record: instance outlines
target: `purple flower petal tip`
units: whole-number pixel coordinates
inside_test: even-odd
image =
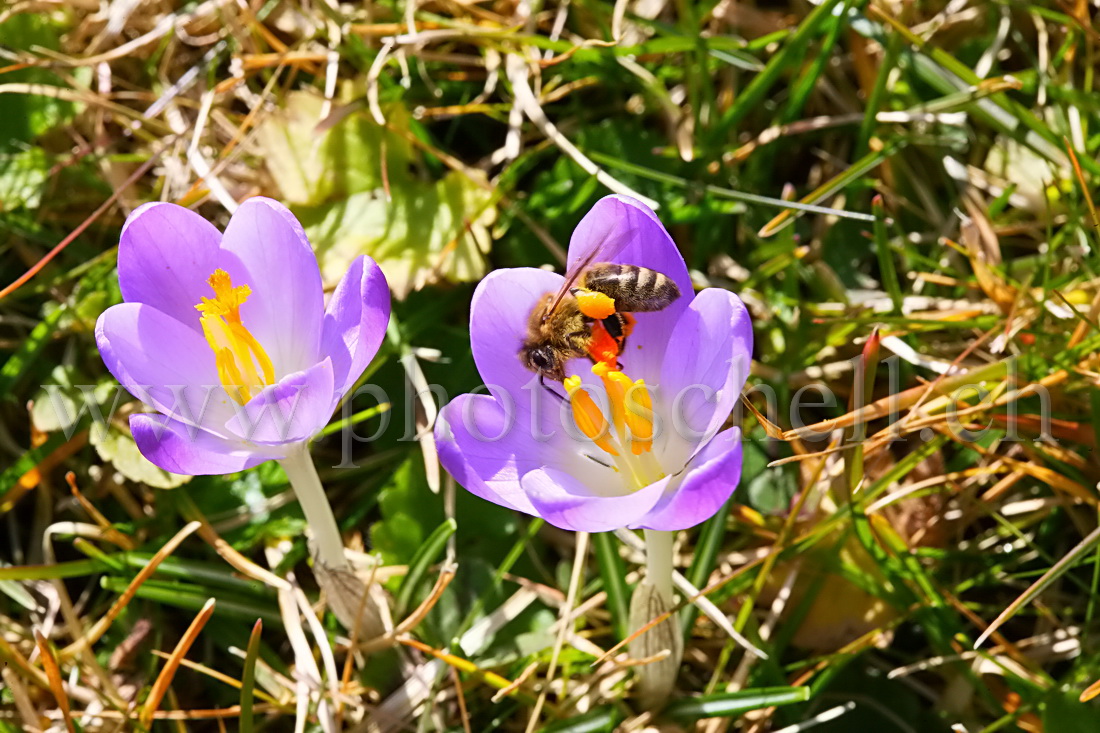
[[[351,388],[376,354],[385,336],[390,316],[390,302],[388,285],[385,276],[374,260],[365,255],[354,260],[330,299],[325,314],[321,348],[333,361],[336,393],[342,396]]]
[[[241,441],[233,442],[217,436],[201,428],[190,426],[158,414],[141,413],[132,415],[129,422],[134,439],[143,455],[160,468],[171,473],[187,475],[213,475],[237,472],[274,458],[281,458],[284,454],[276,448],[259,450]]]

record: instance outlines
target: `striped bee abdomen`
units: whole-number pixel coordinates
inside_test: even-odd
[[[583,284],[584,288],[605,294],[615,301],[616,310],[623,312],[649,312],[663,310],[680,296],[679,288],[673,280],[662,273],[640,266],[609,263],[596,263],[584,272]]]

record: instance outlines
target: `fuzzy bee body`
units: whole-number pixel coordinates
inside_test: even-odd
[[[528,333],[519,353],[520,359],[528,369],[545,378],[560,382],[565,380],[565,366],[570,359],[586,357],[599,361],[606,359],[606,339],[610,338],[614,346],[612,361],[621,353],[634,322],[629,313],[658,311],[667,307],[680,296],[680,291],[674,280],[661,273],[641,266],[602,262],[579,268],[558,293],[547,293],[532,310],[528,322]],[[577,296],[586,291],[600,293],[614,301],[614,312],[599,318],[586,314]],[[598,355],[594,349],[604,349]],[[603,342],[598,336],[603,331]]]

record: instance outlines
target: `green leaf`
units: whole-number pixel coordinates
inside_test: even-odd
[[[394,103],[385,109],[387,127],[379,126],[367,112],[349,105],[335,115],[340,121],[321,125],[324,100],[315,94],[300,92],[287,95],[285,107],[270,116],[256,133],[269,171],[302,223],[315,247],[326,285],[333,285],[342,277],[350,261],[361,254],[370,255],[386,273],[390,287],[398,297],[437,281],[470,282],[480,280],[487,271],[486,257],[491,241],[489,228],[496,221],[496,199],[486,178],[478,171],[451,171],[437,180],[430,180],[423,160],[406,137],[392,130],[408,129],[410,122],[406,109]]]
[[[406,139],[378,125],[365,113],[352,113],[323,132],[319,132],[325,100],[316,94],[302,91],[288,94],[284,106],[269,116],[257,129],[257,141],[264,154],[266,167],[279,187],[283,198],[290,205],[314,206],[337,199],[345,199],[351,194],[384,188],[387,178],[407,177],[406,168],[413,159],[413,149]],[[386,110],[388,121],[395,126],[408,127],[407,112],[396,106]]]
[[[1100,710],[1094,704],[1078,702],[1075,695],[1068,695],[1060,690],[1053,691],[1042,707],[1043,730],[1059,733],[1094,733],[1100,729]]]
[[[49,162],[45,151],[37,147],[33,147],[20,151],[0,154],[0,211],[8,211],[23,207],[33,209],[39,206],[48,175]]]
[[[11,93],[2,95],[3,101],[0,106],[5,111],[0,116],[0,151],[11,152],[18,143],[30,143],[74,114],[81,106],[44,93]],[[61,36],[66,30],[62,23],[57,22],[58,14],[45,12],[15,13],[0,23],[0,47],[29,50],[38,47],[58,51],[61,47]],[[42,68],[26,68],[7,71],[2,77],[5,84],[24,84],[48,86],[64,86],[62,79],[52,72]],[[78,69],[78,78],[89,79],[92,69]],[[6,66],[11,61],[3,61]],[[0,193],[4,189],[0,183]]]
[[[336,283],[346,270],[348,262],[362,254],[370,255],[385,272],[391,290],[401,299],[410,292],[442,280],[454,282],[476,282],[487,273],[487,256],[491,240],[489,229],[496,217],[492,194],[463,174],[452,171],[433,184],[420,181],[390,181],[391,200],[387,201],[383,191],[359,192],[345,199],[315,207],[299,208],[296,212],[316,250],[325,283]]]
[[[142,483],[155,488],[170,489],[187,483],[192,477],[167,472],[152,463],[142,455],[132,436],[112,424],[104,431],[101,426],[96,426],[89,431],[89,441],[103,460],[111,462],[117,471],[130,480]]]

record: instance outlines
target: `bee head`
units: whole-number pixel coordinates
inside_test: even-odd
[[[525,344],[520,353],[520,357],[526,368],[540,375],[559,381],[563,381],[565,377],[563,361],[553,347],[547,344]]]

